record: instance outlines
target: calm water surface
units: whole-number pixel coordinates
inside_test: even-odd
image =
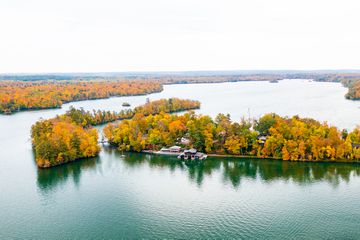
[[[360,120],[360,102],[346,101],[343,96],[347,91],[339,84],[290,80],[274,84],[262,82],[186,85],[166,85],[163,92],[146,96],[129,97],[79,102],[64,105],[62,109],[24,112],[9,116],[0,116],[0,239],[54,239],[155,238],[271,238],[286,239],[290,238],[311,239],[360,239],[360,165],[338,164],[293,163],[278,161],[238,159],[210,159],[201,166],[189,167],[178,162],[173,157],[155,156],[140,154],[127,154],[123,157],[116,151],[104,146],[99,157],[81,161],[50,169],[40,170],[35,165],[29,137],[30,126],[41,117],[48,118],[64,112],[72,105],[90,110],[97,109],[120,110],[122,102],[127,101],[133,106],[144,103],[146,98],[155,99],[166,97],[177,97],[197,99],[202,102],[202,107],[198,112],[214,116],[219,112],[230,113],[235,121],[249,112],[252,118],[267,112],[276,112],[282,115],[298,114],[322,120],[328,120],[330,124],[345,128],[353,128]]]

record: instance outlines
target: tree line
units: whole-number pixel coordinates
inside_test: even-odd
[[[163,87],[161,83],[153,81],[137,81],[133,80],[121,81],[102,81],[97,81],[14,81],[0,81],[0,113],[6,114],[10,114],[16,111],[36,109],[56,108],[61,107],[63,103],[74,101],[107,98],[115,96],[143,95],[162,91]]]

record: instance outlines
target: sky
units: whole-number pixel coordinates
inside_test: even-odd
[[[161,71],[230,70],[286,69],[301,70],[328,69],[360,69],[360,33],[359,29],[360,17],[360,2],[355,0],[175,0],[49,0],[0,0],[0,73],[94,72]]]

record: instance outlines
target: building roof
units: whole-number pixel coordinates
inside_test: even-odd
[[[263,141],[267,140],[267,137],[265,136],[258,136],[259,141],[260,140],[265,140]]]
[[[197,150],[195,149],[188,149],[190,150],[185,150],[184,153],[192,154],[196,154],[197,152]]]

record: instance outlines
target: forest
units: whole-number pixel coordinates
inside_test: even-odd
[[[39,167],[50,167],[73,161],[77,159],[96,156],[100,150],[98,143],[98,131],[91,126],[111,122],[116,120],[132,118],[136,114],[148,115],[163,112],[169,113],[183,111],[192,109],[196,109],[200,107],[200,102],[191,100],[186,100],[175,98],[169,99],[163,99],[152,101],[137,107],[133,110],[123,110],[118,113],[115,112],[95,110],[92,112],[81,109],[76,109],[72,107],[64,114],[48,120],[41,120],[37,122],[32,126],[31,131],[32,144],[34,149],[36,162]]]
[[[163,87],[161,83],[153,81],[134,81],[130,80],[126,81],[102,81],[97,81],[0,81],[0,113],[6,114],[10,114],[16,111],[38,109],[57,108],[61,107],[63,103],[74,101],[97,99],[106,98],[117,96],[141,95],[163,91]]]
[[[360,159],[360,131],[359,127],[349,133],[345,130],[341,131],[335,127],[307,118],[301,118],[297,116],[290,117],[282,117],[271,113],[253,121],[243,119],[239,122],[232,122],[229,115],[220,114],[214,119],[205,115],[197,115],[193,112],[189,112],[182,115],[173,115],[162,113],[145,117],[142,113],[137,114],[130,120],[125,120],[116,124],[108,124],[104,129],[104,134],[111,144],[122,150],[139,152],[145,149],[157,150],[164,146],[181,145],[180,138],[185,137],[190,140],[190,145],[185,147],[193,147],[201,151],[208,153],[234,155],[251,156],[261,158],[270,158],[295,161],[323,161],[356,162]]]

